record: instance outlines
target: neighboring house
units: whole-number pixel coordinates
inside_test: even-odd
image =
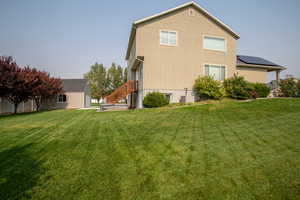
[[[132,26],[126,57],[128,64],[128,80],[137,80],[137,91],[130,94],[128,100],[131,107],[142,108],[142,102],[144,97],[148,92],[157,91],[164,93],[170,100],[170,102],[178,102],[182,101],[191,102],[195,102],[195,97],[192,90],[195,79],[199,76],[208,75],[212,76],[217,80],[223,81],[226,78],[231,77],[235,74],[239,74],[245,77],[247,81],[267,83],[267,73],[273,71],[277,71],[277,81],[279,78],[279,72],[285,68],[263,59],[257,57],[243,56],[237,56],[236,49],[236,42],[240,37],[235,31],[194,2],[190,2],[166,11],[134,22]]]
[[[52,99],[43,99],[42,101],[41,110],[63,109],[80,108],[85,108],[90,107],[91,100],[90,93],[90,88],[86,79],[62,79],[64,93],[59,95]],[[18,113],[25,112],[31,112],[36,110],[36,107],[34,101],[30,100],[29,101],[21,103],[18,108]],[[12,113],[14,110],[14,106],[7,100],[3,98],[0,98],[0,114],[5,113]]]
[[[57,96],[57,98],[53,99],[49,99],[42,102],[42,109],[62,109],[81,108],[85,108],[90,107],[91,102],[91,98],[90,89],[88,82],[86,79],[62,79],[64,93]]]

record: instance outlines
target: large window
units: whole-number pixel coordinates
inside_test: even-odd
[[[60,94],[58,97],[58,101],[59,103],[63,103],[67,102],[67,96],[64,94]]]
[[[204,49],[214,50],[219,51],[226,51],[226,42],[224,38],[219,38],[215,37],[205,36],[204,38],[203,45]]]
[[[164,31],[160,31],[160,44],[163,45],[176,46],[177,44],[177,32],[175,31],[168,31],[162,30]]]
[[[225,79],[225,66],[211,65],[205,65],[205,74],[206,76],[210,76],[214,78],[216,80],[220,81],[224,81]]]

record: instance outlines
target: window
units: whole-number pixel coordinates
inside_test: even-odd
[[[59,103],[63,103],[67,102],[67,96],[64,94],[60,94],[58,97],[58,101]]]
[[[205,65],[205,74],[206,76],[210,76],[212,77],[216,80],[220,81],[224,81],[225,79],[225,66],[209,65]]]
[[[224,38],[222,38],[212,37],[206,36],[204,37],[203,48],[206,49],[220,51],[226,51],[226,42]]]
[[[163,45],[176,46],[177,44],[177,32],[175,31],[160,31],[160,44]]]

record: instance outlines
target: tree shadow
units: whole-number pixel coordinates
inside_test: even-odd
[[[42,171],[40,167],[40,163],[30,156],[28,151],[33,144],[29,144],[22,146],[16,146],[10,149],[0,152],[0,200],[17,199],[31,199],[31,189],[35,186]]]

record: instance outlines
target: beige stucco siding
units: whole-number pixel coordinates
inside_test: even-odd
[[[264,69],[254,68],[239,67],[237,68],[237,72],[240,76],[244,76],[247,81],[254,82],[263,83],[267,83],[267,74],[268,74],[267,70]]]
[[[231,35],[192,7],[182,9],[171,14],[154,20],[141,25],[137,28],[136,41],[136,50],[138,56],[144,56],[144,89],[182,89],[186,88],[191,89],[195,80],[199,75],[203,75],[203,67],[205,63],[212,64],[219,64],[226,65],[227,73],[227,77],[232,76],[236,69],[236,39]],[[207,50],[203,49],[203,39],[204,35],[222,37],[226,39],[227,47],[227,51],[223,52]],[[160,45],[160,30],[168,30],[177,31],[177,46],[166,46]],[[190,9],[193,9],[194,15],[190,17],[189,13]]]
[[[86,107],[84,105],[84,101],[85,97],[83,92],[68,92],[64,94],[68,95],[67,96],[67,107],[65,108],[82,108]]]
[[[128,79],[131,80],[133,79],[131,69],[136,57],[136,39],[134,38],[130,52],[128,61],[126,62],[128,62],[127,65],[129,67],[128,74]]]
[[[67,102],[65,103],[56,103],[57,108],[64,108],[68,109],[75,108],[83,108],[85,107],[84,102],[85,97],[83,92],[66,92],[65,94],[67,97]]]
[[[66,92],[65,94],[67,97],[67,102],[64,103],[60,102],[57,101],[57,98],[49,99],[43,101],[41,108],[43,110],[62,109],[82,108],[86,107],[85,106],[85,96],[84,92]]]

